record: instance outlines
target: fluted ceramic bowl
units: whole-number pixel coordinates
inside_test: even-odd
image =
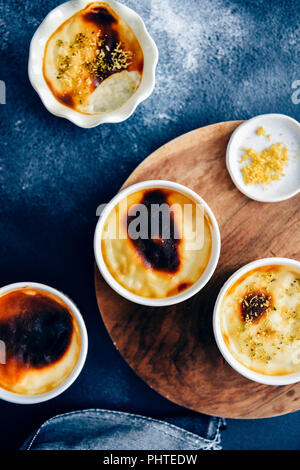
[[[48,86],[44,78],[43,71],[43,62],[45,47],[49,38],[57,29],[60,25],[79,11],[83,9],[91,2],[87,0],[72,0],[58,6],[49,13],[36,31],[32,39],[30,46],[28,70],[30,81],[33,87],[39,95],[46,108],[53,114],[57,116],[66,118],[78,126],[85,128],[91,128],[99,125],[103,123],[115,123],[123,121],[130,117],[140,103],[150,96],[153,90],[155,83],[155,72],[158,59],[158,50],[153,40],[149,34],[141,17],[131,9],[114,0],[106,0],[100,3],[105,3],[113,9],[131,28],[135,34],[141,46],[144,56],[144,67],[141,82],[135,93],[119,108],[110,112],[98,114],[84,114],[74,110],[60,103],[54,96]]]

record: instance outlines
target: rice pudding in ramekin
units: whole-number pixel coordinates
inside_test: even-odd
[[[283,258],[267,258],[252,262],[243,267],[230,277],[221,290],[217,299],[214,310],[214,331],[217,344],[224,357],[232,367],[247,378],[264,384],[277,385],[284,385],[300,381],[300,261]]]
[[[97,224],[94,240],[95,257],[100,272],[111,287],[124,297],[139,304],[155,306],[172,305],[187,299],[196,293],[208,282],[214,271],[218,261],[220,250],[220,237],[218,225],[213,213],[205,201],[197,194],[185,186],[167,181],[154,180],[135,184],[121,191],[105,208]]]

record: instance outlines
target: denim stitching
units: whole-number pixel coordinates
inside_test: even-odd
[[[64,417],[77,415],[78,414],[85,414],[92,413],[101,414],[104,419],[108,419],[110,417],[102,415],[118,415],[129,416],[134,422],[142,421],[146,422],[147,425],[151,423],[156,429],[158,429],[166,435],[171,436],[183,442],[187,441],[192,444],[198,443],[203,446],[203,444],[206,446],[201,448],[204,449],[212,448],[215,444],[219,444],[220,440],[220,432],[219,428],[221,423],[219,423],[215,436],[213,440],[206,439],[200,436],[191,437],[187,434],[193,434],[188,431],[184,430],[172,424],[167,424],[162,421],[147,417],[135,415],[125,412],[121,412],[109,410],[91,409],[84,410],[79,410],[54,416],[43,423],[40,427],[35,433],[27,447],[27,450],[30,450],[34,442],[44,427],[48,424],[55,420],[59,420],[64,418]],[[178,432],[178,429],[183,432],[187,433],[186,439],[179,436],[175,436],[175,432]],[[158,425],[157,421],[159,421],[163,427],[174,429],[174,434],[169,432]]]

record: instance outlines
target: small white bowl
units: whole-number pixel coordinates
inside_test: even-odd
[[[88,346],[88,338],[85,323],[77,307],[67,296],[55,289],[46,285],[34,282],[18,282],[0,288],[0,296],[16,289],[29,288],[42,290],[58,297],[69,307],[78,323],[81,337],[81,348],[78,360],[76,366],[66,380],[58,387],[48,392],[32,396],[19,394],[8,391],[0,387],[0,399],[10,402],[20,404],[34,404],[47,401],[61,394],[72,385],[79,375],[84,365],[86,359]]]
[[[219,314],[219,309],[225,294],[232,285],[242,276],[246,273],[258,267],[270,265],[285,265],[300,270],[300,262],[292,259],[276,257],[256,260],[250,263],[237,270],[225,283],[221,289],[218,296],[214,307],[213,318],[213,327],[215,339],[218,347],[225,360],[227,361],[232,368],[245,377],[256,382],[267,385],[272,385],[276,386],[292,384],[300,381],[300,372],[289,374],[282,376],[272,376],[258,373],[249,369],[238,361],[231,353],[225,343],[222,335]]]
[[[176,304],[188,299],[198,292],[207,284],[214,272],[219,259],[221,243],[218,224],[212,211],[206,202],[196,193],[184,185],[169,181],[159,180],[149,180],[132,185],[119,192],[106,206],[99,219],[96,227],[94,239],[94,252],[97,265],[103,277],[110,286],[119,294],[125,298],[137,304],[156,307],[167,306]],[[135,192],[151,188],[165,188],[174,190],[185,195],[197,204],[201,204],[208,215],[211,222],[212,248],[210,258],[205,270],[199,279],[191,287],[179,294],[174,296],[160,299],[147,298],[134,294],[119,284],[110,273],[103,258],[101,244],[102,233],[106,219],[113,209],[122,199]]]
[[[58,6],[49,13],[36,31],[32,39],[30,46],[28,70],[30,81],[33,87],[39,95],[46,108],[53,114],[57,116],[66,118],[78,126],[84,128],[91,128],[99,125],[103,123],[115,123],[123,121],[130,117],[140,103],[149,97],[153,90],[155,83],[155,72],[158,59],[158,52],[157,47],[147,30],[143,21],[139,15],[131,9],[114,0],[104,0],[103,3],[107,3],[133,30],[141,46],[144,56],[144,67],[141,82],[136,92],[118,109],[108,113],[89,115],[80,113],[62,104],[54,97],[45,80],[43,74],[43,60],[45,47],[49,38],[63,22],[85,7],[91,2],[87,0],[72,0]]]
[[[280,114],[265,114],[253,118],[243,123],[234,131],[228,143],[226,155],[226,164],[230,175],[234,183],[239,190],[248,197],[257,201],[266,202],[279,202],[291,198],[300,192],[300,125],[294,118]],[[275,181],[264,189],[261,185],[245,185],[241,171],[243,165],[240,161],[243,153],[243,148],[248,148],[252,147],[259,152],[268,146],[282,141],[288,148],[290,160],[285,170],[285,176],[278,181]],[[267,134],[270,134],[270,138],[257,135],[256,130],[261,126],[265,128]]]

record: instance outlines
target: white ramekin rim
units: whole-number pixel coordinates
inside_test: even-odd
[[[100,216],[95,230],[94,241],[94,247],[95,259],[99,270],[108,285],[124,298],[138,304],[147,306],[158,307],[173,305],[184,301],[196,294],[206,285],[212,276],[216,268],[219,259],[221,246],[221,240],[219,228],[217,221],[212,211],[208,205],[196,192],[185,186],[175,182],[164,180],[148,180],[131,185],[122,190],[108,203]],[[112,276],[107,267],[102,255],[101,244],[102,231],[106,220],[112,209],[125,197],[137,191],[151,188],[166,188],[175,190],[188,196],[193,200],[203,205],[205,211],[209,216],[211,223],[212,245],[211,256],[204,272],[199,279],[187,290],[177,295],[161,299],[152,299],[136,295],[129,291],[118,283]]]
[[[300,381],[300,372],[279,376],[272,376],[258,373],[251,370],[242,364],[232,355],[225,342],[222,335],[219,316],[219,308],[226,292],[241,276],[254,269],[262,266],[275,265],[282,265],[291,267],[300,270],[300,261],[281,257],[272,257],[255,260],[245,265],[232,274],[221,289],[216,300],[213,313],[213,329],[216,342],[219,349],[222,355],[232,368],[245,377],[253,381],[263,384],[276,386],[293,384]]]
[[[48,392],[36,395],[29,396],[15,393],[6,390],[0,387],[0,399],[17,404],[34,404],[47,401],[61,394],[72,385],[79,375],[84,365],[86,359],[88,347],[88,337],[86,327],[82,315],[71,299],[61,292],[47,285],[35,282],[19,282],[7,285],[0,288],[0,296],[6,293],[17,289],[26,288],[39,289],[52,294],[61,299],[71,310],[78,324],[81,337],[81,347],[78,360],[72,372],[62,384],[56,388]]]
[[[66,20],[91,2],[87,0],[71,0],[60,5],[51,11],[45,18],[36,31],[31,41],[29,53],[28,73],[30,81],[33,87],[39,95],[45,107],[54,115],[65,118],[82,128],[92,128],[104,123],[117,123],[125,120],[131,116],[139,104],[150,96],[155,86],[155,72],[158,59],[158,51],[157,46],[148,32],[142,18],[134,11],[128,7],[114,0],[103,0],[103,2],[108,4],[130,26],[136,35],[140,43],[144,56],[144,68],[141,82],[137,90],[121,107],[114,111],[108,113],[89,115],[82,114],[60,103],[53,95],[44,79],[43,72],[43,62],[44,50],[48,39],[59,26]]]

